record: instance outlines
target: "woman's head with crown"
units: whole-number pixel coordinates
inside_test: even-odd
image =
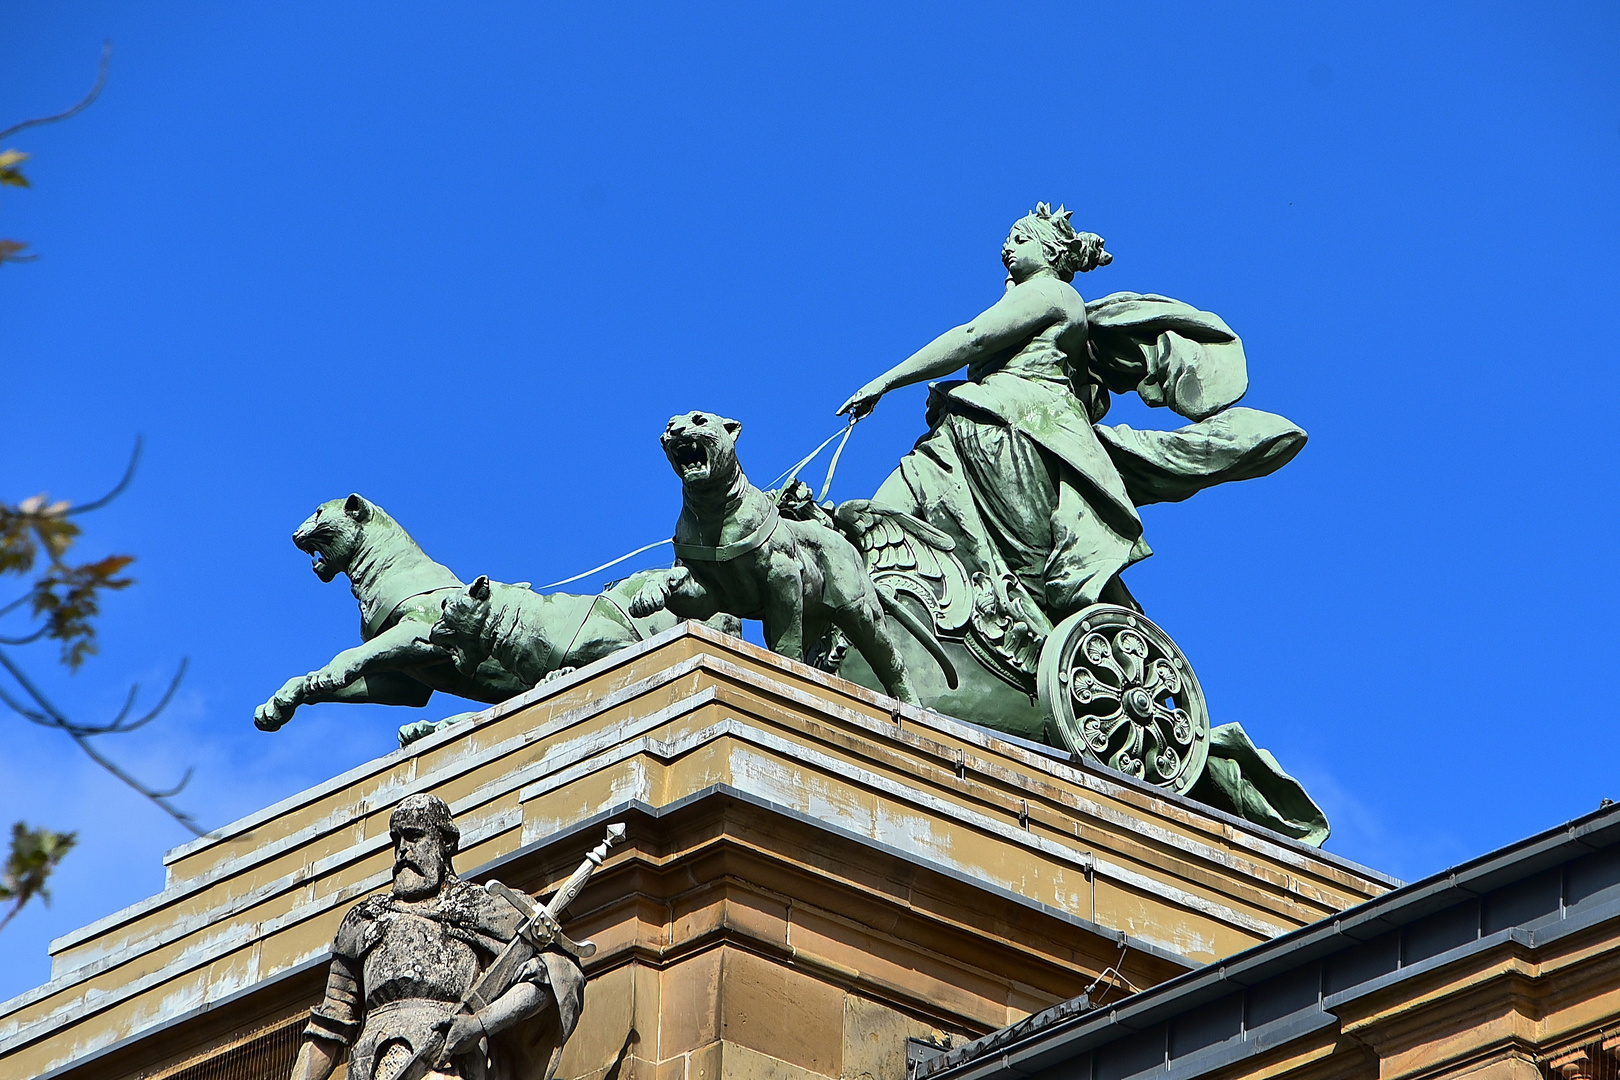
[[[1113,256],[1104,250],[1104,238],[1089,232],[1076,232],[1070,221],[1071,213],[1060,206],[1055,212],[1044,202],[1014,224],[1003,246],[1002,258],[1014,283],[1026,280],[1042,269],[1049,269],[1064,282],[1071,281],[1075,273],[1088,271],[1111,262]]]

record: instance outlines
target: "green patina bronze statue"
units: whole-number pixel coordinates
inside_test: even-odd
[[[299,706],[320,702],[362,702],[421,707],[438,691],[486,703],[503,702],[553,675],[581,666],[676,624],[675,616],[661,612],[639,619],[628,614],[628,602],[648,576],[636,574],[599,595],[535,594],[525,586],[498,585],[480,577],[486,602],[491,590],[500,590],[502,619],[482,621],[474,637],[476,662],[432,640],[432,629],[449,603],[461,604],[469,588],[448,568],[432,560],[388,513],[357,494],[322,504],[293,534],[294,545],[313,557],[313,571],[324,583],[346,574],[360,608],[362,645],[340,653],[320,669],[291,679],[256,711],[255,724],[269,732],[285,724]],[[719,629],[736,631],[734,619],[719,624]],[[412,735],[430,730],[414,724]]]
[[[1088,305],[1071,284],[1073,276],[1111,263],[1100,236],[1075,232],[1065,211],[1050,212],[1044,204],[1014,225],[1001,251],[1008,278],[1002,298],[972,321],[947,332],[852,395],[837,412],[865,415],[889,390],[966,370],[967,379],[932,386],[928,407],[929,432],[880,488],[873,501],[914,513],[951,536],[966,564],[1015,581],[1014,604],[1041,631],[1098,600],[1131,603],[1118,574],[1150,553],[1136,506],[1183,499],[1213,484],[1267,475],[1290,460],[1305,443],[1305,433],[1280,416],[1232,406],[1248,388],[1241,342],[1218,317],[1163,297],[1120,292]],[[1197,422],[1172,433],[1100,426],[1112,393],[1134,389],[1147,404],[1166,407]]]
[[[705,412],[690,412],[670,419],[660,443],[682,484],[683,508],[673,533],[677,567],[651,575],[632,600],[630,613],[644,617],[665,608],[684,618],[708,619],[719,612],[762,621],[766,642],[772,650],[798,660],[813,659],[812,653],[835,627],[859,650],[885,690],[896,699],[916,704],[919,700],[885,619],[886,607],[905,623],[911,614],[887,602],[867,572],[864,559],[850,538],[824,520],[797,520],[792,505],[784,507],[781,492],[769,496],[749,483],[734,452],[740,423]],[[932,634],[913,622],[922,644],[938,652]],[[929,535],[935,530],[902,515],[893,515]]]
[[[1165,633],[1145,617],[1119,575],[1150,554],[1137,506],[1184,499],[1214,484],[1263,476],[1286,464],[1305,445],[1305,432],[1280,416],[1234,405],[1248,389],[1243,344],[1219,317],[1163,296],[1119,292],[1087,304],[1071,284],[1075,276],[1112,262],[1100,236],[1074,230],[1068,212],[1043,205],[1014,224],[1001,250],[1006,275],[1002,297],[973,320],[946,332],[851,396],[837,412],[862,417],[892,389],[965,371],[966,379],[931,384],[926,433],[874,496],[871,504],[916,517],[950,539],[949,548],[906,535],[866,550],[872,576],[925,612],[961,677],[954,687],[915,663],[921,700],[950,715],[1059,745],[1170,790],[1182,791],[1312,843],[1325,839],[1328,824],[1304,791],[1234,725],[1212,731],[1192,667]],[[1103,425],[1112,394],[1130,391],[1193,422],[1172,432]],[[860,656],[831,650],[843,675],[876,686]]]
[[[473,679],[491,660],[526,686],[539,685],[637,641],[655,628],[673,624],[673,619],[637,622],[619,603],[623,596],[582,597],[564,593],[540,594],[523,585],[507,585],[482,576],[442,600],[442,612],[428,633],[429,641],[451,655],[460,674]],[[581,617],[580,602],[589,602],[589,613]],[[642,573],[633,580],[639,585],[650,576]]]
[[[1234,723],[1213,729],[1196,675],[1176,644],[1142,610],[1120,575],[1150,553],[1137,507],[1187,498],[1211,485],[1269,475],[1300,452],[1306,433],[1281,416],[1235,405],[1248,389],[1243,343],[1219,317],[1164,296],[1121,292],[1087,303],[1072,286],[1074,277],[1112,262],[1100,236],[1074,230],[1068,212],[1042,204],[1015,224],[1002,247],[1004,295],[975,319],[946,332],[850,396],[837,412],[859,419],[892,389],[965,371],[965,378],[931,383],[924,435],[870,500],[818,504],[800,480],[766,493],[750,485],[735,456],[738,422],[698,411],[672,418],[662,437],[664,453],[682,482],[683,506],[674,535],[676,567],[634,575],[597,596],[546,594],[480,577],[468,586],[426,555],[390,517],[358,495],[324,504],[293,536],[324,582],[346,573],[361,608],[363,644],[287,684],[257,711],[256,724],[274,731],[303,703],[362,701],[421,706],[435,690],[495,703],[690,617],[737,633],[737,618],[759,618],[771,649],[955,717],[1044,742],[1317,845],[1327,836],[1327,821],[1299,784]],[[1103,424],[1112,395],[1128,391],[1191,422],[1170,432]],[[419,723],[401,739],[433,728]]]

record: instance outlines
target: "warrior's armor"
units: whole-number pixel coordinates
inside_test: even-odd
[[[350,910],[337,932],[325,999],[312,1010],[306,1035],[339,1042],[350,1049],[349,1076],[355,1080],[393,1080],[418,1048],[428,1044],[436,1023],[452,1015],[475,978],[514,935],[522,917],[512,906],[465,882],[450,879],[435,898],[411,903],[387,895],[370,897]],[[547,969],[572,962],[549,951],[525,964],[518,979],[550,990],[553,979]],[[483,1052],[455,1058],[451,1068],[465,1080],[487,1080]],[[569,972],[558,972],[561,982],[572,982]]]

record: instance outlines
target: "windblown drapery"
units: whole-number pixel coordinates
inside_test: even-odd
[[[1150,554],[1137,506],[1184,499],[1215,484],[1267,475],[1288,462],[1305,445],[1306,433],[1281,416],[1235,405],[1248,387],[1242,342],[1218,316],[1162,296],[1117,292],[1087,305],[1088,349],[1082,365],[1039,338],[969,367],[967,378],[931,386],[925,434],[881,488],[874,500],[918,516],[950,535],[966,568],[1009,582],[1008,597],[1032,630],[1044,635],[1065,616],[1099,600],[1134,603],[1117,579],[1122,570]],[[1234,723],[1213,729],[1209,760],[1193,797],[1317,846],[1327,837],[1327,820],[1302,787]],[[1102,425],[1111,394],[1130,391],[1151,406],[1164,406],[1193,422],[1173,431]]]
[[[929,430],[878,494],[878,501],[907,510],[951,534],[970,569],[1015,577],[1048,625],[1101,597],[1121,570],[1150,554],[1136,506],[1180,500],[1214,484],[1266,475],[1289,461],[1305,443],[1305,433],[1281,416],[1234,406],[1248,385],[1241,341],[1219,317],[1166,297],[1118,292],[1087,305],[1090,352],[1083,368],[1053,351],[1011,350],[969,369],[969,379],[933,384],[928,405]],[[1108,393],[1130,390],[1195,422],[1172,432],[1096,424],[1107,411]]]

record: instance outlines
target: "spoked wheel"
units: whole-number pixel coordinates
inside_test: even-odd
[[[1136,611],[1112,604],[1095,604],[1070,616],[1053,630],[1041,650],[1037,680],[1039,697],[1063,744],[1074,753],[1181,794],[1199,779],[1208,757],[1210,727],[1204,696],[1189,663],[1174,642],[1157,625]]]

